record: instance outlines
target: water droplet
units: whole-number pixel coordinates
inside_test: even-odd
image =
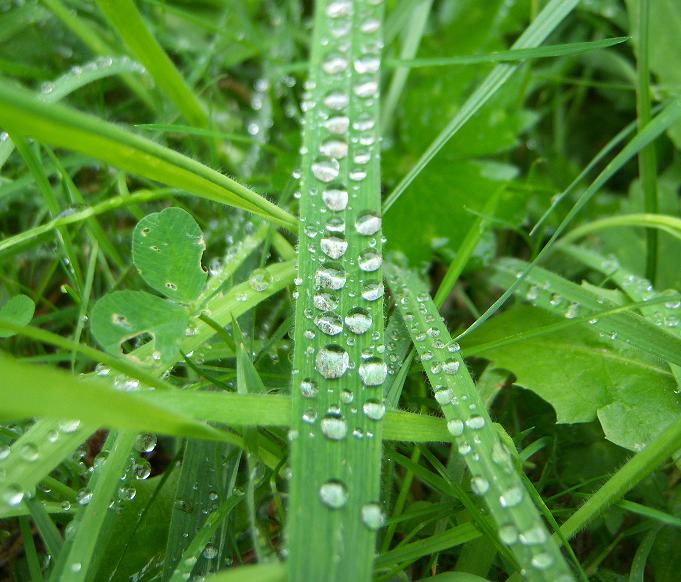
[[[34,462],[39,458],[39,454],[38,447],[33,443],[28,442],[22,445],[19,451],[22,459],[29,462]]]
[[[266,269],[262,268],[258,268],[251,272],[248,282],[250,287],[257,292],[261,292],[267,290],[271,285],[273,281],[273,278],[270,272]]]
[[[577,317],[579,313],[580,307],[580,303],[576,303],[572,302],[568,307],[565,313],[565,318],[569,319],[573,319]]]
[[[384,296],[384,287],[382,283],[368,283],[363,289],[361,293],[363,299],[370,301],[375,301]]]
[[[77,492],[76,496],[76,500],[79,505],[83,506],[88,504],[91,500],[93,495],[92,491],[86,488],[82,488]]]
[[[373,213],[365,213],[358,217],[355,224],[356,231],[362,235],[369,236],[376,234],[381,229],[381,218]]]
[[[334,336],[342,332],[343,328],[342,321],[339,315],[332,313],[325,313],[325,314],[315,318],[315,324],[325,335]]]
[[[348,329],[353,333],[360,335],[364,333],[370,329],[372,322],[372,318],[368,311],[362,308],[352,308],[345,317],[345,322]]]
[[[336,236],[322,238],[320,242],[320,248],[324,254],[333,259],[339,259],[344,255],[348,247],[348,243],[343,239]]]
[[[335,0],[327,5],[326,11],[326,15],[330,18],[339,18],[349,16],[352,12],[352,2],[349,0]]]
[[[333,344],[324,347],[319,350],[316,357],[316,369],[322,376],[328,379],[339,378],[346,372],[349,366],[349,354],[341,347]]]
[[[510,545],[514,543],[518,540],[518,533],[516,527],[512,525],[506,525],[501,527],[500,528],[498,534],[501,542],[507,545]]]
[[[371,357],[359,365],[359,374],[365,386],[379,386],[383,384],[387,375],[387,366],[381,358],[375,357]]]
[[[447,422],[447,428],[450,434],[456,437],[461,436],[464,431],[464,422],[458,419],[454,419]]]
[[[363,406],[363,411],[365,415],[369,418],[373,420],[380,420],[385,416],[386,408],[384,404],[380,402],[372,400],[368,400]]]
[[[346,94],[339,92],[331,92],[325,96],[324,101],[324,105],[328,108],[336,111],[340,111],[344,109],[348,106],[349,100],[348,96]]]
[[[455,374],[459,371],[460,364],[459,360],[452,358],[443,363],[441,367],[442,371],[446,374],[451,375]]]
[[[320,152],[324,155],[334,159],[342,159],[346,157],[348,152],[348,146],[346,142],[342,140],[332,139],[322,143],[320,147]]]
[[[310,378],[306,378],[300,382],[300,391],[303,397],[307,398],[311,398],[315,397],[318,393],[318,388],[316,382]]]
[[[524,545],[535,545],[542,544],[546,541],[547,537],[545,529],[541,525],[537,525],[523,532],[519,535],[520,542]]]
[[[330,189],[324,191],[322,194],[322,200],[328,209],[337,212],[344,210],[347,206],[348,202],[348,195],[347,191],[338,189]]]
[[[453,393],[451,389],[447,387],[441,386],[435,389],[434,395],[437,402],[441,405],[447,405],[452,401],[453,397]]]
[[[322,311],[332,311],[338,308],[338,302],[336,298],[332,295],[328,293],[319,293],[314,295],[313,301],[316,308]]]
[[[361,98],[368,98],[375,97],[378,92],[378,82],[372,79],[358,84],[354,86],[353,91],[355,95]]]
[[[338,135],[343,135],[348,131],[349,125],[349,118],[346,116],[334,116],[327,119],[324,123],[325,129],[331,133]]]
[[[134,465],[133,470],[134,477],[138,480],[142,480],[146,479],[150,476],[151,472],[151,465],[147,460],[142,458],[137,460]]]
[[[5,489],[3,495],[3,499],[6,504],[10,507],[15,507],[19,505],[24,499],[24,493],[18,485],[14,484],[9,484]]]
[[[340,440],[344,439],[347,433],[347,424],[345,420],[337,416],[325,416],[320,423],[322,432],[326,437],[332,440]]]
[[[355,60],[354,65],[355,71],[360,74],[371,73],[375,73],[379,71],[380,65],[380,61],[379,57],[371,55],[367,55]]]
[[[340,166],[337,160],[330,158],[320,158],[312,164],[311,169],[314,176],[319,180],[325,183],[328,183],[334,180],[338,177],[340,170]]]
[[[552,565],[554,561],[551,555],[547,553],[542,552],[532,557],[531,564],[536,568],[540,570],[546,570]]]
[[[211,560],[217,557],[219,552],[217,547],[210,543],[207,544],[202,553],[203,557],[208,560]]]
[[[374,503],[363,505],[361,512],[362,521],[369,529],[374,531],[379,529],[385,524],[385,517],[381,508],[378,504]]]
[[[358,265],[361,270],[367,272],[371,272],[375,271],[379,269],[382,263],[382,259],[379,254],[372,250],[366,250],[359,254]]]
[[[337,54],[333,54],[328,57],[323,61],[322,65],[322,69],[326,74],[331,75],[336,75],[346,70],[348,66],[348,62],[346,58],[341,55]]]
[[[481,477],[473,477],[470,482],[473,493],[479,496],[484,495],[489,489],[489,482],[485,479]]]
[[[329,481],[320,486],[320,498],[323,504],[333,509],[338,509],[342,507],[347,503],[348,497],[348,493],[346,487],[340,481]]]
[[[134,448],[139,452],[144,453],[148,453],[154,450],[157,442],[157,438],[155,434],[151,433],[140,433],[136,438],[134,444]]]
[[[345,273],[339,270],[327,267],[318,270],[315,274],[315,283],[318,288],[337,290],[343,288],[346,282],[346,278]]]
[[[523,496],[523,492],[521,488],[516,486],[517,487],[512,487],[505,491],[499,498],[499,502],[501,506],[505,508],[510,507],[514,507],[520,504],[522,500]]]
[[[478,430],[482,429],[485,425],[485,420],[482,416],[476,415],[469,418],[466,422],[466,426],[472,430]]]

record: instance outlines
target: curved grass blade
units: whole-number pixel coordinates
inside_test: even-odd
[[[285,564],[272,563],[249,566],[243,566],[236,568],[223,571],[207,578],[205,582],[286,582],[288,579]]]
[[[479,55],[466,55],[451,57],[416,59],[389,59],[386,64],[414,68],[459,65],[468,65],[501,62],[511,62],[554,57],[579,55],[589,51],[602,49],[618,45],[630,40],[629,36],[624,36],[591,41],[541,46],[534,48],[519,48]]]
[[[609,217],[595,220],[580,226],[570,231],[562,237],[559,244],[563,245],[597,231],[610,228],[633,226],[651,229],[657,229],[664,232],[678,239],[681,239],[681,218],[668,215],[643,213],[641,214],[627,214],[620,216]]]
[[[132,0],[97,0],[97,4],[124,43],[137,60],[143,64],[158,86],[178,108],[189,122],[200,127],[208,126],[208,118],[200,102],[185,81],[171,60],[149,30]]]
[[[468,121],[473,115],[479,111],[508,80],[517,69],[517,65],[498,64],[490,73],[481,84],[467,100],[453,118],[435,139],[408,173],[398,184],[385,200],[383,206],[383,211],[387,212],[414,180],[442,148]],[[513,49],[533,48],[541,44],[577,5],[579,0],[551,0],[513,45]]]
[[[558,547],[548,534],[544,524],[513,463],[511,454],[502,441],[469,374],[458,346],[451,342],[449,333],[425,287],[415,275],[403,271],[392,265],[387,265],[388,282],[434,390],[435,398],[441,407],[450,431],[471,474],[471,489],[484,501],[497,525],[500,539],[509,548],[530,581],[543,581],[574,580],[572,575]]]
[[[382,420],[385,413],[381,387],[387,376],[387,367],[377,346],[381,345],[383,333],[378,107],[383,5],[362,0],[343,1],[317,0],[309,79],[311,89],[303,139],[304,153],[301,189],[298,275],[299,281],[295,326],[295,343],[292,384],[291,476],[288,519],[289,577],[292,581],[316,580],[364,582],[371,579],[376,535],[384,520],[379,506]]]
[[[186,156],[164,147],[115,125],[58,104],[46,105],[28,91],[0,84],[0,124],[17,135],[29,136],[50,144],[93,156],[122,169],[176,188],[182,189],[201,197],[247,210],[263,217],[281,226],[291,229],[297,225],[295,217],[239,183]]]
[[[138,63],[126,57],[102,57],[82,65],[73,67],[54,81],[43,86],[43,91],[38,98],[47,103],[53,103],[58,101],[75,91],[95,81],[111,76],[129,73],[145,73],[144,68]],[[12,152],[15,146],[10,138],[0,143],[0,170]]]
[[[515,287],[515,292],[524,297],[530,296],[536,306],[570,319],[582,315],[596,315],[599,311],[616,309],[616,305],[591,291],[540,267],[534,267],[528,274],[527,263],[520,260],[507,258],[499,261],[494,265],[492,280],[501,287],[509,288],[516,282],[519,274],[526,274],[524,280]],[[644,351],[677,365],[681,365],[681,338],[671,334],[653,324],[640,315],[627,311],[612,314],[603,321],[596,321],[593,325],[612,337],[622,339]]]

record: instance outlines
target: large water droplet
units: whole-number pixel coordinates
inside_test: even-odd
[[[334,336],[342,332],[343,327],[341,319],[339,315],[332,313],[326,313],[314,319],[315,320],[315,324],[325,335]]]
[[[347,424],[345,420],[336,416],[325,416],[320,423],[322,432],[326,437],[332,440],[340,440],[344,439],[347,433]]]
[[[331,133],[338,135],[343,135],[348,131],[349,125],[349,117],[342,115],[338,116],[334,116],[327,119],[324,123],[325,129]]]
[[[384,287],[382,283],[368,283],[363,289],[361,293],[363,299],[370,301],[375,301],[384,296]]]
[[[372,319],[368,311],[362,308],[352,308],[345,317],[345,322],[348,329],[353,333],[360,335],[364,333],[370,329],[372,323]]]
[[[371,55],[368,55],[361,57],[354,62],[354,67],[356,72],[361,74],[370,73],[375,73],[379,71],[380,65],[380,61],[379,57]]]
[[[9,484],[5,489],[3,496],[3,502],[10,507],[16,507],[23,501],[24,497],[24,493],[19,486],[14,484]]]
[[[461,436],[464,431],[464,422],[458,419],[455,419],[448,421],[447,426],[449,433],[456,437]]]
[[[479,430],[483,428],[485,424],[485,420],[482,416],[476,415],[469,418],[466,422],[467,427],[473,430]]]
[[[346,277],[345,273],[339,270],[327,267],[318,270],[315,274],[315,283],[318,288],[333,290],[337,290],[343,288],[346,282]]]
[[[519,487],[515,486],[510,488],[503,493],[499,498],[500,505],[505,508],[510,507],[514,507],[520,504],[522,500],[523,496],[523,490]]]
[[[376,96],[378,92],[378,82],[372,79],[358,84],[354,86],[353,91],[358,97],[363,98],[368,98]]]
[[[435,390],[434,394],[436,401],[441,405],[445,405],[450,403],[453,398],[453,393],[451,389],[446,387],[440,387]]]
[[[363,411],[365,415],[369,418],[373,420],[379,420],[383,418],[386,412],[386,408],[384,404],[378,401],[370,400],[363,405]]]
[[[362,521],[369,529],[374,531],[379,529],[385,524],[385,517],[381,508],[378,504],[374,503],[363,505],[361,512]]]
[[[337,212],[344,210],[347,206],[348,202],[348,195],[347,191],[339,189],[327,189],[322,194],[322,200],[328,209]]]
[[[322,348],[318,352],[316,358],[316,369],[321,375],[328,379],[339,378],[346,372],[349,366],[349,354],[341,347],[333,344]]]
[[[549,568],[554,562],[553,558],[549,553],[542,552],[532,557],[531,562],[534,567],[540,570],[545,570]]]
[[[320,486],[320,500],[328,507],[335,509],[341,508],[347,503],[348,497],[348,493],[346,487],[341,482],[335,481],[329,481]]]
[[[312,163],[311,169],[314,176],[319,180],[325,183],[328,183],[334,180],[338,177],[340,170],[340,166],[337,160],[330,158],[321,158]]]
[[[330,18],[338,18],[345,17],[349,16],[352,12],[352,2],[349,0],[335,0],[327,5],[326,10],[326,15]]]
[[[340,92],[330,92],[324,99],[324,105],[328,108],[336,111],[340,111],[344,109],[348,106],[349,100],[348,96],[344,93]]]
[[[157,438],[155,434],[151,433],[140,433],[136,438],[134,444],[134,448],[139,452],[144,453],[148,453],[154,450],[157,442]]]
[[[459,361],[456,359],[450,359],[443,363],[441,368],[444,373],[450,375],[456,374],[458,372],[460,365]]]
[[[509,545],[515,543],[518,539],[518,532],[515,526],[511,525],[506,525],[501,527],[500,528],[498,534],[500,539],[504,544]]]
[[[322,143],[320,147],[320,152],[324,155],[336,159],[342,159],[346,157],[348,152],[348,146],[346,141],[335,139],[331,139]]]
[[[338,308],[338,301],[334,296],[329,293],[316,293],[313,299],[314,304],[316,308],[322,311],[332,311]]]
[[[322,70],[326,73],[330,75],[335,75],[340,73],[346,70],[348,66],[348,62],[346,58],[339,54],[331,55],[324,60],[322,64]]]
[[[521,543],[525,545],[535,545],[542,544],[546,541],[547,537],[545,529],[540,525],[537,525],[525,531],[520,533],[519,538]]]
[[[355,224],[356,231],[362,235],[369,236],[376,234],[381,229],[381,218],[377,215],[373,213],[365,213],[358,217]]]
[[[322,238],[320,241],[320,248],[324,254],[332,259],[339,259],[344,255],[348,247],[348,243],[343,239],[336,236]]]
[[[372,250],[366,250],[359,254],[358,265],[361,270],[367,272],[371,272],[375,271],[379,269],[382,263],[382,259],[381,255]]]
[[[359,374],[365,386],[379,386],[383,384],[387,375],[387,366],[383,360],[377,357],[371,357],[359,365]]]
[[[479,496],[484,495],[489,489],[489,482],[485,479],[481,477],[473,477],[470,482],[473,493]]]

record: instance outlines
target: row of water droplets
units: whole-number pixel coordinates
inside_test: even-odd
[[[300,367],[293,370],[293,388],[302,400],[301,412],[302,430],[291,430],[291,438],[316,438],[319,433],[330,442],[339,443],[349,438],[358,440],[374,438],[377,424],[385,414],[381,388],[388,372],[383,356],[382,331],[382,245],[378,167],[377,111],[379,95],[380,41],[380,0],[363,1],[335,0],[325,5],[326,32],[321,41],[322,56],[319,68],[307,83],[303,105],[309,132],[316,131],[316,151],[302,150],[304,163],[310,171],[303,174],[299,273],[295,283],[303,292],[299,298],[297,326],[304,329],[298,332],[296,350],[304,352],[296,360]],[[352,493],[341,479],[330,479],[319,486],[319,500],[330,509],[344,508]],[[379,528],[385,519],[378,503],[367,503],[361,507],[361,519],[370,530]]]
[[[554,547],[546,547],[549,537],[545,527],[535,510],[528,514],[525,510],[531,503],[514,468],[510,452],[501,441],[465,368],[458,344],[451,342],[449,334],[428,293],[412,294],[395,269],[390,268],[388,279],[404,321],[411,335],[434,391],[434,396],[447,420],[447,429],[454,438],[459,453],[464,459],[471,474],[470,486],[473,493],[482,498],[495,516],[499,525],[498,535],[502,543],[529,555],[529,563],[539,572],[549,571],[556,563]],[[569,576],[555,579],[564,582],[573,579]]]

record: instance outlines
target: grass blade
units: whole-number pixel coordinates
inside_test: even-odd
[[[202,106],[171,60],[146,26],[133,0],[97,0],[97,4],[126,46],[139,62],[143,64],[158,86],[178,108],[189,122],[200,127],[208,126],[208,119]]]
[[[290,496],[288,521],[289,577],[292,581],[318,580],[363,582],[371,579],[376,532],[384,521],[379,503],[382,421],[385,411],[380,388],[387,376],[387,367],[376,347],[382,343],[383,327],[381,257],[378,98],[383,5],[359,0],[344,2],[317,0],[310,64],[309,84],[312,88],[305,120],[303,170],[301,189],[298,275],[299,283],[296,310],[292,397],[293,401]]]
[[[33,138],[54,145],[96,157],[119,168],[174,187],[186,190],[200,197],[245,209],[289,229],[296,225],[296,218],[246,187],[214,170],[188,157],[173,151],[115,125],[58,104],[47,105],[28,92],[1,83],[0,88],[0,123],[12,133]]]
[[[572,580],[572,575],[556,544],[549,537],[543,522],[513,463],[511,455],[502,441],[469,374],[457,345],[452,343],[448,331],[427,291],[416,276],[388,264],[386,269],[390,286],[418,353],[421,357],[436,398],[448,423],[448,427],[471,474],[471,488],[484,501],[497,525],[501,541],[508,546],[529,580],[545,581]]]
[[[385,200],[383,206],[383,211],[387,212],[414,180],[442,148],[468,121],[473,115],[479,111],[506,82],[517,69],[517,65],[498,64],[490,73],[463,105],[454,117],[435,139],[408,173],[398,184]],[[578,4],[578,0],[551,0],[513,45],[513,49],[533,48],[541,44],[550,34]]]

